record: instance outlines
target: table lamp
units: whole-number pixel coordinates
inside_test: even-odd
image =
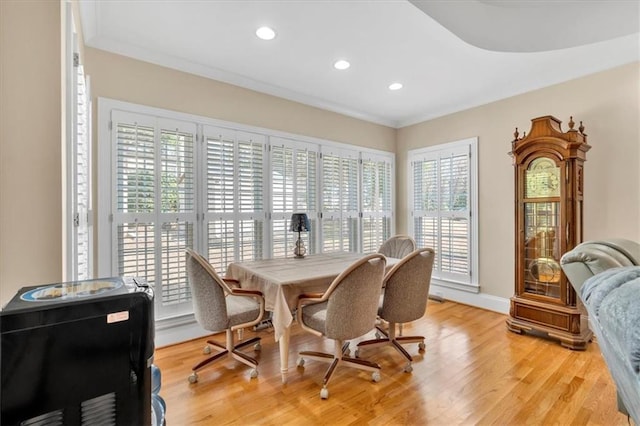
[[[297,240],[295,244],[294,254],[296,258],[304,258],[306,254],[306,249],[300,235],[301,232],[306,232],[310,231],[310,222],[307,214],[303,213],[294,213],[291,218],[290,231],[297,232],[298,236]]]

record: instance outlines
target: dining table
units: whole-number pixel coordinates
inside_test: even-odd
[[[233,262],[228,265],[226,276],[238,280],[242,288],[261,290],[265,299],[265,310],[272,312],[271,319],[275,339],[279,344],[280,362],[281,366],[282,382],[286,383],[288,375],[290,330],[293,323],[293,311],[297,305],[298,295],[305,293],[324,292],[338,275],[355,262],[365,256],[361,253],[351,252],[333,252],[329,253],[313,254],[301,258],[295,257],[266,259],[242,262]],[[387,271],[401,259],[387,257]]]

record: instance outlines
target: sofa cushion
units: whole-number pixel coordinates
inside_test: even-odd
[[[627,360],[631,367],[636,373],[640,373],[640,266],[632,266],[628,267],[613,268],[596,275],[584,282],[581,294],[582,299],[592,315],[600,322],[600,327],[614,347],[621,359]]]

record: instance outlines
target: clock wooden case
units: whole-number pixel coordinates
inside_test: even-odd
[[[582,122],[576,131],[572,118],[567,132],[561,131],[561,121],[552,116],[533,118],[529,134],[520,137],[516,127],[511,154],[515,171],[515,293],[510,302],[510,316],[507,320],[508,329],[517,333],[528,332],[542,334],[558,339],[562,345],[572,349],[584,349],[593,336],[587,325],[586,315],[573,288],[560,268],[560,257],[581,242],[583,237],[583,200],[584,164],[589,147]]]

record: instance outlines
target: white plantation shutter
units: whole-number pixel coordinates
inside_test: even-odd
[[[274,145],[272,141],[270,152],[271,157],[272,185],[272,213],[286,213],[293,211],[294,191],[294,148],[283,145]]]
[[[127,276],[144,277],[150,285],[155,285],[156,281],[156,252],[155,248],[156,244],[155,227],[154,223],[140,223],[135,220],[117,224],[117,228],[116,235],[118,244],[116,248],[117,254],[117,274]]]
[[[112,115],[114,160],[114,203],[113,224],[115,228],[113,244],[116,274],[143,277],[155,288],[156,312],[159,318],[185,313],[191,310],[191,297],[187,280],[184,259],[184,249],[193,247],[196,223],[195,154],[196,126],[192,123],[163,119],[137,114],[114,111]]]
[[[469,221],[470,217],[469,196],[469,150],[451,151],[445,156],[440,157],[440,257],[440,268],[443,273],[460,274],[467,274],[470,270],[470,232]]]
[[[235,248],[236,242],[234,225],[235,199],[235,132],[225,129],[205,128],[205,148],[206,192],[205,226],[207,231],[207,254],[210,262],[219,273],[227,270],[225,266],[236,259]]]
[[[306,212],[309,218],[311,230],[301,237],[304,239],[308,254],[313,254],[318,252],[319,223],[318,216],[318,195],[319,182],[318,171],[320,155],[318,145],[298,144],[298,148],[295,157],[296,161],[295,168],[296,173],[295,190],[296,194],[295,198],[294,207],[294,212]]]
[[[72,278],[79,280],[92,278],[92,228],[89,221],[91,206],[91,154],[90,131],[90,118],[91,114],[89,89],[82,64],[78,64],[75,68],[75,128],[72,151],[73,161],[73,189],[72,193],[73,203],[74,225],[72,231],[71,256],[73,264],[71,274]]]
[[[264,196],[266,157],[265,151],[266,139],[263,135],[204,125],[205,164],[204,168],[206,185],[204,189],[206,202],[204,217],[206,233],[206,252],[209,261],[220,274],[224,275],[229,263],[236,261],[246,261],[264,258],[264,245],[265,219]]]
[[[472,143],[449,144],[435,148],[409,151],[411,174],[412,224],[414,237],[418,246],[435,248],[436,258],[434,266],[434,277],[466,284],[471,284],[473,264],[473,247],[471,215],[472,203],[472,179],[475,179],[472,173]]]
[[[328,149],[322,153],[322,252],[347,251],[358,251],[358,226],[359,222],[358,207],[359,182],[358,171],[358,151]]]
[[[186,278],[184,253],[186,248],[193,248],[204,254],[219,274],[225,274],[229,263],[273,257],[292,256],[296,236],[288,230],[292,213],[307,213],[311,223],[311,231],[302,234],[308,253],[344,250],[350,251],[373,250],[391,233],[393,210],[393,154],[378,152],[361,153],[360,150],[303,137],[299,139],[271,134],[264,129],[245,131],[228,123],[219,125],[213,120],[110,100],[100,99],[99,123],[100,129],[98,184],[100,190],[98,224],[99,242],[98,275],[142,276],[155,288],[156,319],[161,320],[192,312],[191,296]]]
[[[64,92],[63,96],[64,122],[64,144],[63,151],[64,183],[63,211],[64,219],[63,230],[65,234],[63,238],[63,279],[67,281],[88,279],[93,277],[93,222],[91,180],[92,173],[91,140],[91,100],[89,78],[85,74],[82,65],[77,32],[72,25],[66,25],[62,39],[63,64]],[[62,11],[67,22],[73,22],[73,13],[71,4],[66,2]]]
[[[301,233],[301,237],[304,241],[308,254],[316,253],[317,217],[317,170],[319,154],[317,145],[281,138],[272,137],[270,141],[271,187],[272,211],[272,231],[271,235],[272,257],[292,257],[297,234],[289,231],[290,220],[292,213],[307,213],[310,221],[311,228],[310,232]]]
[[[145,278],[150,285],[155,286],[157,282],[156,259],[156,218],[154,214],[156,198],[155,193],[155,173],[156,169],[155,152],[155,121],[152,117],[114,112],[112,118],[113,127],[114,171],[113,175],[115,196],[115,205],[113,216],[113,222],[115,229],[114,258],[117,263],[115,274],[127,276],[137,276]]]
[[[185,248],[194,248],[194,227],[196,222],[195,207],[195,146],[196,128],[194,124],[162,119],[158,121],[160,145],[159,208],[160,237],[161,263],[160,273],[162,280],[160,284],[161,312],[176,314],[186,311],[190,307],[191,295],[186,273],[185,256]]]
[[[154,139],[155,125],[152,121],[145,123],[145,116],[139,121],[132,121],[137,117],[131,117],[131,123],[123,123],[118,121],[118,116],[114,114],[116,145],[116,171],[115,175],[116,183],[116,213],[150,213],[154,211],[155,197],[155,144]]]
[[[439,198],[438,173],[438,156],[429,157],[423,156],[418,159],[416,155],[412,155],[413,160],[411,164],[411,168],[413,177],[413,222],[414,236],[418,247],[428,247],[436,249],[439,239],[439,217],[438,202]],[[434,262],[434,271],[440,271],[440,258],[438,250]]]
[[[376,252],[384,241],[391,237],[392,213],[392,160],[387,156],[368,154],[362,154],[362,188],[361,192],[362,204],[362,252],[367,253]]]

